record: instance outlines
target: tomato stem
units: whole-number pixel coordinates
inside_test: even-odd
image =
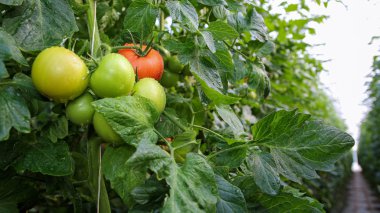
[[[223,136],[220,134],[210,129],[206,128],[202,126],[197,125],[193,125],[193,127],[195,127],[209,132],[215,135],[224,140],[225,139],[224,136]]]
[[[242,56],[247,60],[250,60],[249,57],[239,50],[238,50],[232,47],[234,46],[230,45],[225,41],[222,42],[225,43],[229,49],[240,54]]]
[[[135,45],[133,46],[113,46],[112,49],[113,51],[123,49],[136,49],[136,50],[140,49],[140,47]]]
[[[154,129],[154,132],[163,139],[166,144],[169,148],[170,152],[174,152],[173,147],[172,147],[170,142],[161,134],[158,130]]]
[[[90,53],[93,57],[97,58],[99,53],[99,49],[101,44],[100,36],[97,23],[96,14],[96,0],[87,0],[89,7],[87,11],[87,15],[88,29],[90,37],[91,45],[91,53]]]
[[[199,144],[195,141],[193,141],[186,143],[182,144],[179,146],[173,147],[173,151],[174,151],[181,148],[185,147],[191,144]]]
[[[91,139],[87,142],[87,150],[89,170],[89,182],[91,189],[92,194],[97,200],[97,212],[111,213],[110,206],[107,191],[102,173],[101,172],[101,144],[102,140],[99,138],[95,138]]]
[[[165,16],[164,12],[162,8],[160,8],[160,20],[159,24],[161,33],[163,30],[164,32],[165,27],[164,23],[165,25]]]
[[[148,45],[143,52],[142,47],[135,45],[133,46],[116,46],[112,47],[112,51],[120,50],[125,49],[134,49],[136,54],[140,57],[144,57],[145,56],[149,53],[152,48],[148,48]],[[150,46],[152,46],[151,44]]]
[[[209,160],[218,155],[226,152],[231,151],[238,149],[245,148],[243,147],[248,147],[248,144],[242,144],[244,145],[240,145],[229,148],[226,148],[222,150],[211,154],[206,157]]]
[[[186,127],[177,120],[176,119],[176,118],[169,114],[165,111],[162,113],[171,121],[178,126],[181,130],[185,131],[189,128]]]

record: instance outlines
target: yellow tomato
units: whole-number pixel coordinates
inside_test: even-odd
[[[35,86],[40,93],[49,98],[62,103],[74,99],[83,93],[87,87],[89,79],[89,72],[87,67],[80,57],[73,52],[62,47],[51,47],[42,51],[36,58],[32,67],[32,80]]]

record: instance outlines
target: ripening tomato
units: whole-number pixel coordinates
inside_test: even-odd
[[[100,113],[96,112],[94,114],[93,121],[93,125],[96,132],[104,141],[111,143],[120,143],[122,142],[122,138],[117,134],[107,122],[106,120]]]
[[[157,80],[160,80],[164,70],[164,61],[162,57],[159,52],[153,49],[151,49],[147,55],[143,56],[139,56],[136,51],[137,50],[131,49],[121,49],[120,51],[119,49],[119,54],[123,55],[132,65],[135,70],[136,74],[137,72],[138,79],[149,78],[153,78]],[[146,45],[143,45],[142,48],[143,52],[146,48]],[[128,44],[128,43],[124,45],[127,46],[133,46],[133,44]]]
[[[87,92],[82,95],[74,100],[68,103],[67,107],[66,108],[66,115],[69,120],[74,123],[78,125],[85,125],[91,123],[93,116],[95,111],[91,104],[94,99],[90,93]]]
[[[103,57],[100,62],[98,67],[92,75],[90,82],[90,86],[96,95],[100,97],[114,97],[126,95],[129,95],[135,83],[135,74],[133,68],[129,62],[124,57],[120,55],[115,53],[111,53]]]
[[[83,91],[87,88],[89,71],[87,67],[80,57],[73,52],[62,47],[50,47],[38,54],[32,66],[31,76],[33,83],[38,91],[45,96],[54,100],[54,101],[63,103],[74,99],[83,93]]]
[[[141,96],[146,98],[152,101],[153,104],[156,108],[159,113],[163,113],[166,103],[166,95],[164,89],[160,84],[159,82],[152,78],[145,78],[140,80],[136,83],[136,84],[133,90],[133,95],[136,96]]]

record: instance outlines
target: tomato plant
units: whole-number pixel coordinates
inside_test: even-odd
[[[159,52],[153,49],[148,50],[146,45],[143,45],[141,51],[148,51],[145,56],[144,53],[139,54],[135,49],[123,49],[119,50],[119,54],[123,55],[123,56],[130,61],[137,74],[138,78],[138,79],[149,78],[153,78],[157,80],[160,80],[163,72],[164,72],[164,61],[162,57]],[[125,44],[125,46],[135,46],[132,44]]]
[[[125,58],[120,55],[112,53],[103,57],[100,62],[98,67],[95,71],[91,76],[90,84],[91,88],[97,96],[102,97],[115,97],[124,95],[128,95],[132,90],[135,83],[135,74],[131,65]]]
[[[380,166],[377,159],[380,153],[380,144],[377,139],[379,136],[379,123],[380,109],[379,105],[380,99],[379,95],[380,95],[378,86],[379,82],[380,58],[377,54],[373,59],[372,71],[370,81],[368,84],[368,101],[370,109],[362,122],[360,130],[360,142],[358,148],[358,160],[363,170],[363,173],[376,190],[379,192],[378,185],[380,185],[380,179],[379,172]]]
[[[122,141],[121,137],[116,133],[101,114],[97,112],[96,111],[93,117],[93,125],[96,132],[104,141],[111,143],[121,143]]]
[[[133,89],[133,95],[137,96],[141,96],[148,99],[152,101],[158,112],[163,112],[165,107],[166,101],[166,95],[164,89],[159,83],[159,82],[152,78],[146,78],[139,80],[136,84]]]
[[[88,82],[88,77],[89,73],[87,68],[82,59],[73,52],[62,47],[51,47],[44,50],[40,53],[38,55],[33,63],[31,76],[35,87],[45,96],[59,102],[66,102],[75,98],[81,94],[87,88]]]
[[[171,72],[176,73],[181,73],[184,68],[184,65],[179,61],[178,57],[174,55],[174,56],[169,57],[168,60],[168,68]]]
[[[94,99],[91,94],[87,93],[84,93],[84,94],[72,101],[68,103],[67,107],[66,108],[66,115],[69,120],[78,125],[81,125],[90,124],[94,115],[95,110],[93,108],[91,104],[91,102],[95,100]]]
[[[170,71],[165,70],[160,81],[161,85],[167,88],[169,88],[177,85],[177,83],[179,80],[179,74],[170,72]]]
[[[307,0],[291,4],[285,1],[278,5],[270,1],[170,0],[162,1],[128,0],[36,1],[1,1],[0,54],[0,144],[0,210],[7,212],[112,212],[213,212],[310,212],[340,212],[351,161],[349,151],[355,141],[345,131],[345,126],[319,81],[319,75],[324,69],[322,62],[307,52],[311,47],[304,38],[315,32],[312,24],[324,22],[325,16],[310,13]],[[315,1],[328,6],[328,0]],[[274,11],[285,11],[281,15]]]

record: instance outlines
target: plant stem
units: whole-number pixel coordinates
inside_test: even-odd
[[[178,126],[181,130],[185,131],[189,128],[186,127],[182,124],[174,117],[165,111],[162,113],[171,121]]]
[[[170,143],[160,132],[155,129],[154,128],[154,132],[163,139],[168,147],[169,147],[170,151],[172,151],[172,147]]]
[[[232,151],[234,150],[243,148],[248,146],[247,144],[243,144],[243,145],[236,146],[231,148],[224,149],[218,152],[216,152],[207,156],[208,161],[209,160],[214,157],[225,152]]]
[[[97,202],[97,213],[101,212],[102,213],[111,213],[110,205],[104,179],[101,172],[101,142],[102,142],[100,138],[90,139],[87,143],[87,150],[89,170],[89,181],[90,189],[92,193],[92,196],[96,198]]]
[[[223,136],[220,134],[214,131],[209,129],[202,126],[197,125],[193,125],[193,127],[195,127],[209,132],[215,135],[224,140],[224,136]]]
[[[87,20],[89,33],[90,37],[91,47],[91,55],[95,58],[100,57],[100,51],[99,51],[101,44],[100,36],[97,23],[96,14],[96,0],[87,0],[89,7],[87,11]]]
[[[225,41],[222,42],[225,43],[229,49],[230,48],[233,52],[234,51],[238,53],[245,58],[245,59],[250,60],[248,56],[247,56],[242,52],[241,51],[234,48],[232,47],[234,46],[230,45]]]
[[[160,7],[160,20],[159,25],[160,23],[159,27],[160,25],[160,30],[161,32],[165,30],[165,24],[164,26],[165,20],[165,15],[162,9]]]
[[[137,50],[141,48],[138,46],[115,46],[113,47],[112,48],[113,52],[114,50],[127,49],[136,49]]]

